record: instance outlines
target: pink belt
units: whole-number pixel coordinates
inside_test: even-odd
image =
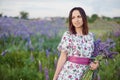
[[[72,56],[71,56],[67,58],[68,61],[79,64],[88,65],[90,62],[90,58],[83,58]]]

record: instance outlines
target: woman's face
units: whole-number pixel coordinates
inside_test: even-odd
[[[75,28],[81,28],[83,24],[83,22],[80,12],[78,10],[74,10],[72,13],[72,23]]]

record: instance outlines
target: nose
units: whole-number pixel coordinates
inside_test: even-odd
[[[79,21],[79,18],[75,18],[75,21]]]

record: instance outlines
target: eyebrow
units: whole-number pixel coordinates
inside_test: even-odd
[[[81,15],[77,15],[77,17],[80,16],[81,18]],[[74,17],[76,16],[72,16],[70,17]]]

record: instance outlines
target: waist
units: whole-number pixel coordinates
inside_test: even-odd
[[[79,57],[71,56],[66,59],[69,61],[75,63],[84,65],[88,65],[90,62],[90,58],[81,58]]]

